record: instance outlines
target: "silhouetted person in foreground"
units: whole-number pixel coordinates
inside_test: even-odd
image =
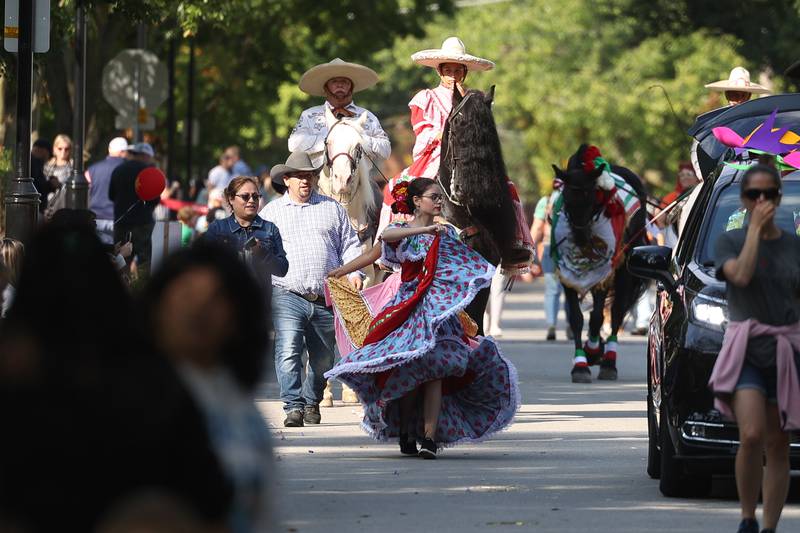
[[[201,241],[191,247],[171,255],[151,279],[144,291],[139,316],[144,320],[142,332],[156,351],[171,361],[201,407],[207,422],[212,443],[234,488],[234,501],[227,523],[233,533],[268,532],[275,521],[271,509],[271,488],[276,482],[268,428],[254,401],[255,388],[262,378],[268,335],[267,299],[250,270],[234,251],[222,245]]]
[[[129,297],[91,226],[71,216],[43,227],[28,246],[15,298],[0,333],[0,456],[0,526],[15,525],[26,531],[91,531],[108,509],[135,494],[150,490],[163,491],[184,502],[205,524],[221,524],[229,513],[231,490],[209,441],[201,413],[167,360],[141,349],[133,330]]]

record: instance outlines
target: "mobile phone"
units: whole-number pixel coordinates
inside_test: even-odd
[[[251,236],[244,244],[244,249],[248,249],[258,244],[258,241],[255,236]]]
[[[131,233],[130,231],[125,233],[125,237],[123,243],[133,242],[132,241],[132,231]]]

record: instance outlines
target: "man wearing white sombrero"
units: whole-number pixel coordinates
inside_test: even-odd
[[[730,105],[733,106],[746,102],[751,98],[753,94],[768,94],[771,92],[768,88],[750,81],[750,75],[749,71],[739,65],[730,71],[729,79],[706,84],[705,87],[713,91],[723,92]]]
[[[363,132],[366,142],[364,149],[375,165],[388,158],[391,152],[391,143],[375,115],[369,111],[352,103],[354,93],[370,88],[379,81],[377,73],[367,67],[336,58],[328,63],[316,65],[303,74],[298,85],[302,91],[313,96],[323,96],[327,99],[324,104],[312,107],[303,111],[288,141],[288,147],[291,152],[302,151],[309,153],[315,165],[320,166],[324,163],[324,143],[328,133],[330,118],[336,119],[344,117],[360,116],[365,113],[367,118],[363,128]],[[326,109],[331,112],[326,117]]]

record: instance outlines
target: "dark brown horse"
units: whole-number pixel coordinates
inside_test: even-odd
[[[617,335],[625,316],[641,295],[645,285],[643,281],[629,273],[625,267],[627,254],[636,246],[644,243],[645,210],[642,206],[629,217],[619,246],[624,255],[611,264],[615,251],[604,248],[604,242],[598,238],[598,222],[607,211],[604,193],[597,183],[606,169],[623,180],[616,186],[623,188],[638,199],[640,207],[647,201],[644,188],[638,176],[628,169],[603,162],[595,168],[587,168],[587,154],[593,148],[583,144],[569,160],[566,171],[553,165],[557,181],[561,180],[563,204],[557,215],[568,222],[569,237],[555,238],[555,246],[550,248],[556,268],[566,269],[559,249],[566,241],[590,262],[600,260],[607,267],[614,266],[610,276],[601,283],[585,288],[592,294],[593,302],[589,325],[589,340],[583,345],[581,337],[584,320],[580,302],[582,296],[576,288],[564,282],[565,276],[560,272],[565,294],[568,320],[574,337],[575,349],[574,364],[570,375],[574,383],[591,383],[591,372],[589,366],[600,363],[598,379],[617,380],[616,355]],[[599,338],[607,299],[611,302],[611,335],[604,342]],[[590,273],[583,279],[590,279]]]
[[[462,230],[462,238],[466,244],[483,256],[487,261],[496,266],[502,263],[515,264],[524,263],[529,260],[530,252],[514,246],[516,226],[515,214],[499,139],[491,108],[494,95],[494,86],[487,94],[473,89],[462,96],[456,88],[453,97],[453,107],[444,128],[438,181],[445,195],[444,212],[446,219]],[[483,335],[483,316],[489,297],[489,288],[481,291],[466,310],[479,327],[479,333]]]

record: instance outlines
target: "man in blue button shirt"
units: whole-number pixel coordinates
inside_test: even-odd
[[[125,161],[125,156],[128,145],[128,141],[123,137],[116,137],[108,144],[108,157],[90,166],[86,172],[86,179],[90,182],[89,197],[89,209],[95,213],[98,234],[103,242],[107,244],[114,244],[113,234],[114,218],[114,205],[108,194],[112,171]]]

